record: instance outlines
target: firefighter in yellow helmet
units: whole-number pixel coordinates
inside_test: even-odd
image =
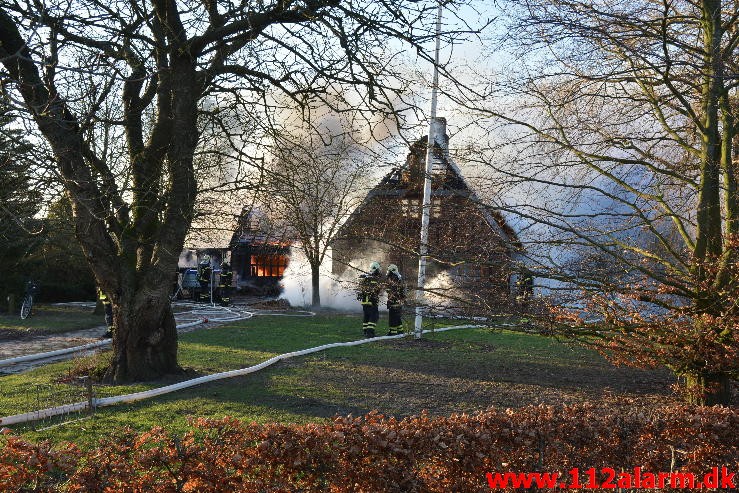
[[[357,292],[357,299],[361,302],[363,310],[363,332],[366,337],[370,338],[375,336],[375,331],[376,325],[379,319],[379,310],[378,308],[380,292],[382,288],[381,267],[379,263],[375,261],[370,264],[369,272],[359,276],[359,286]]]
[[[403,333],[402,320],[402,306],[406,297],[406,290],[400,273],[396,264],[390,264],[387,269],[385,285],[387,296],[387,305],[389,312],[389,330],[387,335],[395,335]]]

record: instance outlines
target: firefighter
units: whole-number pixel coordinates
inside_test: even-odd
[[[98,297],[102,304],[104,309],[105,320],[107,328],[107,331],[103,334],[102,338],[112,338],[114,329],[113,323],[112,304],[110,300],[106,294],[98,287]]]
[[[369,273],[361,274],[359,280],[359,287],[357,293],[357,299],[361,302],[363,310],[363,332],[366,337],[370,338],[375,336],[375,328],[379,318],[379,311],[378,309],[379,297],[382,286],[381,279],[381,267],[379,263],[375,261],[370,264]]]
[[[225,262],[221,265],[221,271],[219,276],[218,295],[220,302],[222,306],[228,306],[230,303],[230,294],[233,276],[229,263]]]
[[[199,301],[204,302],[209,302],[211,298],[210,291],[212,272],[212,268],[210,264],[210,256],[206,255],[202,257],[199,266],[198,281],[200,285]]]
[[[531,272],[527,268],[519,275],[519,279],[516,283],[516,301],[524,306],[529,302],[533,295],[534,280]]]
[[[406,297],[405,287],[400,274],[398,268],[395,264],[390,264],[387,269],[385,285],[387,296],[387,306],[389,310],[389,330],[387,335],[395,335],[403,333],[402,320],[402,306]]]

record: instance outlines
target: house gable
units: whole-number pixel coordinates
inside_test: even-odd
[[[435,145],[429,229],[429,261],[427,265],[427,278],[446,272],[459,279],[478,283],[483,278],[487,287],[502,292],[510,290],[508,281],[512,255],[522,248],[515,234],[500,214],[492,211],[481,202],[465,180],[458,165],[448,156],[445,135],[441,145]],[[426,148],[427,140],[424,136],[413,144],[403,166],[393,169],[369,192],[362,203],[342,227],[339,237],[333,244],[333,273],[340,276],[349,268],[363,270],[372,260],[398,264],[405,278],[413,278],[417,272]]]

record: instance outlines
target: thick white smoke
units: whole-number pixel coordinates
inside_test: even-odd
[[[425,282],[425,305],[432,311],[443,311],[451,309],[458,305],[458,302],[448,296],[454,292],[455,286],[454,280],[448,271],[443,271]]]
[[[357,274],[347,273],[343,278],[339,279],[331,273],[331,254],[330,249],[320,269],[320,294],[322,307],[355,312],[361,311],[361,307],[356,298],[355,288]],[[283,286],[283,292],[280,298],[288,300],[291,306],[298,307],[310,307],[312,299],[311,269],[304,254],[299,247],[292,247],[289,264],[284,273],[282,282]]]

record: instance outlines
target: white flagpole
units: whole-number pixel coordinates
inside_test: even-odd
[[[424,182],[423,201],[421,219],[421,233],[420,237],[418,279],[416,295],[415,338],[420,340],[422,332],[422,309],[425,298],[426,267],[428,250],[428,234],[431,200],[431,192],[433,161],[433,148],[436,142],[436,136],[434,130],[434,122],[436,118],[438,85],[439,77],[438,69],[440,53],[440,42],[442,11],[442,4],[439,0],[436,25],[435,58],[431,98],[431,110],[426,155]]]

